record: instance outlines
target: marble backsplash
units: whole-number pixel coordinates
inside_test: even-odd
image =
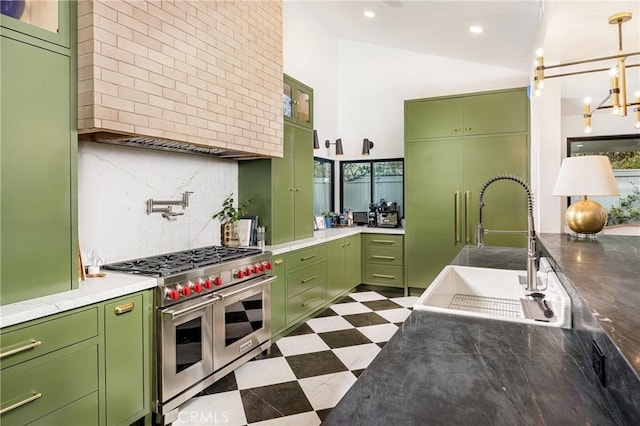
[[[93,250],[106,263],[209,245],[220,244],[220,222],[212,217],[220,208],[225,197],[231,193],[237,194],[238,165],[236,161],[224,160],[213,157],[199,156],[88,142],[79,142],[78,151],[78,229],[80,248],[84,257]],[[148,199],[163,200],[181,200],[184,191],[192,191],[187,209],[173,205],[173,211],[185,214],[171,219],[163,218],[160,213],[146,214],[146,203]]]

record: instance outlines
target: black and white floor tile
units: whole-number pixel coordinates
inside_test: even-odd
[[[403,297],[400,290],[372,290],[365,288],[349,294],[275,343],[269,353],[265,353],[232,372],[186,403],[181,409],[176,426],[231,425],[249,425],[306,426],[319,425],[329,412],[355,382],[410,313],[417,297]]]

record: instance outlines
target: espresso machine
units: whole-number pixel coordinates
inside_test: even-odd
[[[369,206],[368,226],[373,227],[382,227],[395,228],[400,227],[400,209],[396,202],[388,202],[383,199],[381,199],[379,203],[371,203]]]

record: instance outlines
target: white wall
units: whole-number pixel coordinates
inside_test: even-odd
[[[370,158],[385,158],[404,157],[404,100],[526,86],[529,82],[527,73],[509,69],[380,46],[345,40],[340,42],[338,105],[336,111],[338,115],[338,130],[344,146],[345,159],[362,159],[361,151],[363,137],[373,140],[375,145],[371,152]]]
[[[237,195],[237,162],[208,157],[174,153],[88,142],[80,142],[78,156],[78,180],[79,240],[81,252],[86,253],[94,250],[106,263],[216,244],[220,244],[220,221],[212,219],[212,215],[219,210],[225,197],[232,192]],[[170,220],[163,218],[160,213],[146,214],[146,201],[151,198],[158,200],[181,200],[184,191],[193,191],[187,208],[183,210],[180,206],[173,206],[173,211],[185,214]]]

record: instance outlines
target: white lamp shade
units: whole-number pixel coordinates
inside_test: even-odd
[[[553,192],[553,196],[612,196],[619,195],[619,189],[612,170],[609,160],[607,156],[577,156],[565,158],[562,163],[560,170]]]

